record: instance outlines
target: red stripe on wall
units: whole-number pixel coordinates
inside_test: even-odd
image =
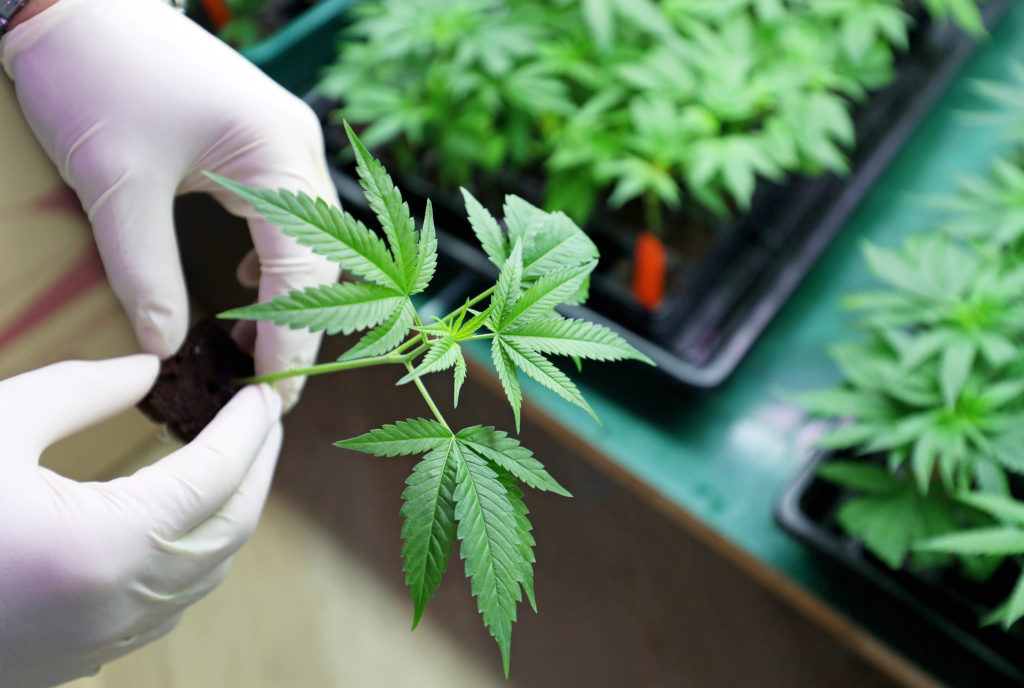
[[[98,284],[105,280],[105,275],[100,257],[94,245],[90,245],[70,263],[68,267],[51,285],[28,304],[9,322],[0,327],[0,349],[8,346]]]

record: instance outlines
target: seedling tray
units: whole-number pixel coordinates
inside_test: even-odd
[[[1017,577],[1011,567],[999,571],[984,584],[969,583],[957,575],[955,568],[917,572],[906,567],[893,571],[863,548],[858,541],[841,531],[835,515],[850,493],[817,477],[817,467],[828,460],[853,457],[835,452],[817,452],[781,494],[774,516],[781,527],[809,548],[828,576],[829,594],[877,636],[952,687],[972,688],[979,686],[1024,686],[1024,635],[1017,626],[1005,632],[1000,626],[979,627],[979,620],[1009,593]]]
[[[565,309],[568,315],[586,318],[610,326],[657,363],[659,374],[688,386],[711,388],[723,383],[739,363],[960,70],[976,43],[953,26],[929,22],[923,15],[911,37],[911,50],[899,60],[897,79],[853,112],[858,145],[851,155],[851,173],[844,177],[795,178],[782,185],[763,183],[755,195],[751,211],[724,229],[681,289],[667,295],[661,308],[649,312],[633,300],[621,267],[627,262],[632,239],[598,224],[587,228],[602,252],[602,262],[593,278],[590,300],[586,307]],[[459,199],[444,198],[427,180],[395,177],[415,213],[421,213],[426,196],[434,202],[438,226],[449,234],[438,249],[465,262],[467,268],[490,278],[495,270],[476,247]],[[334,104],[312,93],[307,97],[323,118],[330,158],[347,146],[341,127],[328,121]],[[334,170],[343,201],[354,210],[362,204],[350,170],[338,164]],[[991,26],[1010,5],[1010,0],[998,0],[984,5],[986,20]]]
[[[319,70],[335,57],[337,46],[337,34],[350,20],[345,11],[357,0],[319,0],[316,4],[294,15],[287,3],[271,9],[279,14],[282,28],[263,40],[240,51],[249,60],[293,93],[304,94],[315,84],[319,77]],[[209,28],[209,23],[198,2],[193,2],[189,14],[201,24]]]

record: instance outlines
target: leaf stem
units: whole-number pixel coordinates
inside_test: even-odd
[[[464,307],[468,308],[474,305],[485,298],[491,295],[497,286],[495,285],[489,288],[472,299],[465,304]]]
[[[258,383],[266,383],[299,376],[313,376],[327,373],[393,363],[398,364],[407,363],[414,355],[397,355],[391,353],[386,355],[345,361],[338,361],[262,375],[235,379],[234,383],[239,386]],[[412,353],[417,355],[422,352],[418,349]]]
[[[420,378],[415,378],[413,381],[425,401],[435,417],[442,426],[451,433],[451,429],[448,425]],[[413,372],[413,366],[407,362],[404,364],[409,372]]]

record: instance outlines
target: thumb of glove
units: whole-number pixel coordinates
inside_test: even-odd
[[[9,450],[2,453],[12,461],[25,461],[27,466],[34,468],[43,449],[61,439],[110,417],[130,407],[145,395],[155,380],[160,363],[154,355],[141,354],[102,361],[65,361],[0,381],[0,418],[5,429],[4,436]]]

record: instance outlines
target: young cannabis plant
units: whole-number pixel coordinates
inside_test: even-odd
[[[834,347],[832,353],[846,380],[840,388],[804,395],[801,399],[811,412],[822,417],[852,417],[853,422],[839,427],[821,441],[822,447],[888,453],[891,468],[907,465],[923,495],[936,475],[950,488],[966,489],[980,480],[1006,482],[1001,470],[1022,471],[1018,452],[1005,448],[1019,422],[1024,395],[1024,361],[1017,343],[1024,334],[1024,313],[1018,301],[1024,286],[1024,269],[1008,270],[965,249],[940,233],[909,240],[902,251],[891,251],[867,244],[864,255],[870,268],[890,289],[852,295],[846,305],[864,312],[863,323],[870,333],[867,341]]]
[[[836,515],[839,525],[849,534],[862,540],[867,549],[891,568],[900,568],[909,555],[915,567],[922,568],[946,564],[952,558],[947,553],[914,548],[916,543],[964,528],[988,522],[966,506],[948,498],[941,490],[921,491],[911,480],[877,465],[861,461],[831,461],[821,465],[817,474],[822,478],[859,494],[842,504]],[[991,572],[991,563],[968,556],[964,561],[963,571],[976,578],[983,578]]]
[[[592,243],[563,213],[546,213],[513,196],[505,201],[506,230],[467,192],[465,196],[469,220],[488,257],[501,271],[496,284],[444,317],[424,324],[411,298],[428,287],[435,270],[437,241],[429,202],[418,233],[408,207],[382,165],[371,156],[346,123],[362,187],[383,231],[383,239],[350,214],[307,195],[249,187],[210,175],[238,194],[283,231],[364,281],[320,285],[220,315],[225,318],[259,320],[331,334],[370,330],[337,361],[251,379],[257,382],[379,365],[397,365],[406,371],[396,384],[414,383],[434,417],[402,420],[335,445],[383,457],[422,454],[403,492],[403,566],[414,603],[414,628],[441,579],[456,539],[485,625],[498,643],[508,676],[511,627],[523,593],[536,611],[532,568],[534,541],[518,481],[533,488],[571,496],[517,440],[490,426],[452,429],[422,382],[423,375],[453,369],[455,404],[468,372],[462,345],[472,341],[490,341],[493,361],[514,413],[517,431],[521,404],[520,371],[594,416],[577,387],[547,356],[560,355],[581,359],[650,361],[609,329],[589,322],[564,318],[554,310],[559,303],[582,303],[598,253]]]
[[[968,558],[986,557],[998,563],[1011,556],[1019,561],[1024,555],[1024,504],[1008,496],[976,492],[957,494],[958,502],[989,515],[998,524],[941,534],[919,540],[914,545],[915,552],[944,554]],[[1019,578],[1009,598],[983,619],[982,624],[1001,623],[1006,629],[1024,616],[1024,573]]]
[[[996,158],[987,176],[970,176],[961,180],[959,192],[955,197],[939,200],[937,204],[952,214],[943,227],[952,235],[972,243],[979,252],[995,254],[995,257],[1007,258],[1015,264],[1020,264],[1020,256],[1024,254],[1024,170],[1021,166],[1019,150],[1016,160],[1005,157]]]

